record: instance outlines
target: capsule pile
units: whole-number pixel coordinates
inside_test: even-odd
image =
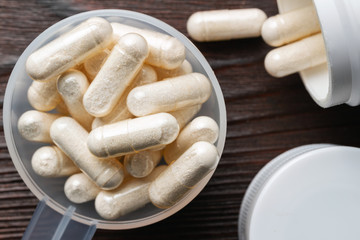
[[[138,209],[151,202],[159,208],[169,208],[175,204],[217,165],[218,157],[217,149],[213,144],[217,141],[219,128],[214,120],[206,116],[194,117],[199,111],[203,103],[208,100],[212,92],[210,81],[201,73],[192,72],[192,66],[186,59],[184,45],[177,39],[162,33],[136,28],[118,23],[111,23],[102,18],[96,17],[87,20],[32,53],[27,60],[26,69],[29,76],[34,80],[28,90],[28,101],[35,110],[26,111],[18,120],[18,130],[25,139],[49,144],[35,151],[31,159],[34,172],[44,177],[69,177],[63,187],[68,200],[78,204],[94,200],[95,209],[101,217],[111,220],[116,219]],[[53,110],[58,113],[48,113]]]

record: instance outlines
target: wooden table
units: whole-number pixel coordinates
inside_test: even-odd
[[[297,74],[279,79],[273,78],[267,74],[263,66],[264,57],[270,49],[260,38],[211,43],[195,43],[205,56],[213,68],[222,88],[227,108],[228,128],[226,144],[220,163],[213,177],[199,196],[181,211],[161,222],[138,229],[119,231],[98,230],[93,239],[237,239],[237,226],[239,207],[247,187],[254,176],[266,163],[279,154],[296,146],[313,143],[330,143],[354,146],[360,146],[360,111],[358,107],[340,106],[329,109],[321,109],[311,99]],[[261,8],[270,16],[277,13],[276,0],[266,0],[238,1],[233,0],[151,1],[117,1],[113,0],[97,1],[73,0],[56,1],[32,0],[23,1],[1,0],[0,5],[0,97],[2,104],[8,78],[15,63],[28,44],[39,34],[54,23],[64,18],[83,11],[106,8],[123,9],[136,11],[151,15],[173,26],[186,35],[186,20],[195,11],[215,9]],[[0,239],[19,239],[25,230],[38,201],[25,185],[14,167],[7,150],[2,127],[1,126],[0,144]]]

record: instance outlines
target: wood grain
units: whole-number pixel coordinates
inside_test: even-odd
[[[360,112],[358,107],[340,106],[329,109],[321,109],[310,98],[297,74],[279,79],[272,78],[265,71],[263,65],[264,56],[271,49],[259,38],[213,43],[194,43],[202,52],[213,68],[224,93],[227,108],[228,128],[225,150],[214,176],[199,196],[181,211],[163,221],[143,228],[121,231],[98,230],[93,239],[237,239],[237,225],[240,203],[251,180],[264,165],[277,155],[289,149],[300,145],[314,143],[330,143],[354,146],[360,146]],[[277,13],[276,0],[255,0],[249,1],[221,0],[194,0],[190,1],[170,0],[166,1],[150,0],[117,1],[113,0],[98,1],[88,0],[38,1],[32,0],[24,1],[2,0],[0,4],[0,102],[2,107],[6,85],[13,66],[26,47],[37,35],[56,22],[64,18],[83,11],[108,8],[133,10],[154,16],[173,26],[186,35],[186,20],[195,11],[215,9],[261,8],[270,16]],[[1,111],[0,153],[0,239],[20,239],[27,226],[38,201],[25,185],[15,169],[8,153],[4,137]]]

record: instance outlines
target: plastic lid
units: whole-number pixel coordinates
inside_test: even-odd
[[[359,239],[360,231],[358,224],[360,220],[360,148],[326,145],[308,145],[287,152],[274,159],[262,169],[254,179],[247,191],[242,204],[239,220],[239,239],[264,240],[290,240],[319,239],[334,240],[343,239],[352,240]]]

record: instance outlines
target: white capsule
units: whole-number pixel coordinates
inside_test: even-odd
[[[205,116],[201,116],[192,120],[180,133],[176,140],[172,143],[166,146],[164,150],[164,158],[167,164],[169,164],[179,158],[190,146],[196,142],[200,141],[204,141],[214,144],[218,137],[219,128],[216,122],[212,118]]]
[[[160,151],[154,151],[149,150],[145,151],[142,151],[138,153],[126,155],[124,159],[124,166],[129,174],[132,176],[136,178],[142,178],[148,176],[159,163],[162,157],[162,152]]]
[[[265,21],[262,27],[262,36],[265,42],[270,45],[278,47],[283,45],[304,38],[321,31],[320,25],[314,5],[309,5],[309,6],[302,8],[297,9],[286,13],[277,15],[269,18]]]
[[[86,143],[88,136],[88,132],[78,123],[73,119],[69,117],[61,117],[53,123],[50,129],[50,135],[54,142],[77,166],[101,188],[106,189],[113,189],[120,185],[124,178],[123,165],[117,160],[112,158],[104,160],[96,157],[89,152]]]
[[[189,74],[176,77],[134,88],[129,94],[127,98],[127,105],[130,112],[136,116],[143,116],[154,113],[163,112],[175,111],[181,108],[187,107],[203,103],[207,101],[211,94],[212,88],[209,80],[203,74],[197,73],[191,73]]]
[[[169,114],[170,114],[175,117],[179,125],[180,129],[181,129],[186,126],[191,119],[199,112],[202,106],[201,104],[200,104],[192,106],[183,108],[182,108],[176,111],[169,112]]]
[[[66,180],[64,187],[64,191],[67,198],[71,201],[78,204],[90,201],[95,199],[101,189],[87,176],[83,173],[79,173],[71,176]]]
[[[176,203],[192,188],[210,172],[215,168],[218,162],[218,154],[215,146],[207,142],[198,142],[194,144],[155,179],[151,184],[149,188],[149,194],[151,202],[156,206],[160,208],[168,208],[172,206]]]
[[[26,139],[30,141],[51,143],[52,141],[50,134],[50,128],[52,123],[58,118],[62,116],[57,114],[46,113],[34,110],[30,110],[22,114],[18,121],[18,129],[21,135]]]
[[[56,146],[43,146],[36,150],[33,155],[31,161],[32,167],[35,173],[41,176],[46,177],[58,177],[67,176],[71,175],[80,171],[74,164],[71,159],[70,159]]]
[[[141,35],[145,38],[148,43],[149,47],[149,55],[147,59],[146,58],[146,63],[154,66],[163,68],[168,69],[173,69],[179,67],[185,58],[185,48],[183,44],[177,39],[171,36],[161,33],[145,29],[141,29],[118,23],[111,23],[114,33],[115,38],[119,38],[125,34],[133,32]]]
[[[87,79],[85,75],[81,72],[77,70],[72,69],[65,72],[60,76],[57,82],[57,88],[72,117],[86,129],[90,131],[93,118],[85,109],[82,102],[83,96],[88,88],[89,84]]]
[[[261,27],[267,16],[262,10],[254,8],[250,9],[217,10],[197,12],[191,15],[187,22],[187,30],[190,36],[197,41],[214,41],[236,39],[240,38],[259,37],[261,32]]]
[[[33,81],[31,85],[28,90],[27,94],[28,100],[31,106],[37,110],[42,111],[48,111],[52,110],[57,106],[60,101],[61,103],[61,97],[57,91],[56,85],[57,77],[44,81],[41,82],[37,81]]]
[[[187,62],[186,58],[181,65],[177,68],[173,69],[166,69],[155,67],[155,70],[157,74],[158,78],[158,80],[163,80],[163,79],[175,77],[188,74],[193,72],[192,66],[188,60]]]
[[[114,190],[110,191],[101,191],[97,196],[95,202],[95,208],[99,215],[105,219],[112,220],[116,219],[127,214],[143,207],[150,202],[148,190],[151,183],[160,173],[167,167],[163,165],[154,169],[154,170],[150,175],[145,178],[139,179],[132,179],[127,181],[118,188]]]
[[[83,102],[85,108],[92,116],[99,117],[105,116],[110,113],[126,89],[135,78],[142,66],[144,61],[148,54],[148,48],[146,40],[140,35],[134,33],[130,33],[123,36],[114,47],[109,56],[84,95]]]
[[[85,21],[68,32],[55,39],[31,54],[27,60],[26,65],[26,70],[32,79],[42,81],[55,77],[78,64],[90,56],[102,50],[110,44],[112,40],[112,27],[105,19],[94,17]]]
[[[179,132],[179,127],[175,118],[171,115],[167,113],[160,113],[152,115],[126,120],[103,126],[95,129],[90,132],[87,142],[87,146],[93,155],[103,158],[111,156],[119,156],[137,152],[138,151],[146,150],[156,148],[162,145],[170,143],[175,140]]]
[[[134,87],[143,85],[157,81],[157,75],[155,71],[151,66],[144,64],[142,68],[136,77],[132,82],[130,86],[128,86],[118,102],[112,111],[108,115],[99,118],[95,118],[92,124],[92,129],[108,124],[123,120],[134,117],[129,111],[126,104],[126,99],[129,93]]]
[[[103,64],[109,55],[110,54],[110,50],[108,49],[106,49],[89,58],[85,60],[84,64],[83,64],[85,72],[90,79],[94,79],[97,74],[100,70]]]
[[[268,53],[265,59],[265,68],[269,74],[275,77],[283,77],[318,65],[327,62],[326,53],[324,42],[321,33],[314,35],[290,44],[277,48],[273,50]]]

